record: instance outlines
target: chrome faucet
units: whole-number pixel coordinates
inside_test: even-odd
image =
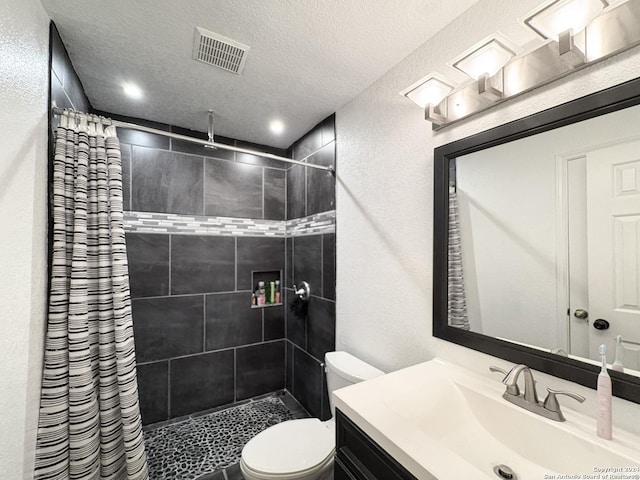
[[[507,374],[502,381],[503,384],[507,385],[507,388],[517,385],[517,381],[521,373],[524,375],[525,383],[524,393],[523,395],[524,401],[533,404],[537,404],[539,403],[534,379],[531,370],[525,364],[520,364],[513,367]]]
[[[548,394],[544,402],[539,402],[536,389],[536,383],[530,368],[523,364],[520,364],[515,366],[508,372],[498,367],[491,366],[489,371],[501,373],[505,375],[502,381],[506,386],[506,390],[503,395],[504,399],[527,410],[545,417],[549,419],[562,422],[566,420],[561,410],[559,402],[557,400],[557,395],[566,395],[582,403],[586,400],[583,396],[571,392],[559,391],[547,388]],[[524,375],[525,383],[524,394],[520,394],[520,390],[517,384],[518,379],[521,373]]]

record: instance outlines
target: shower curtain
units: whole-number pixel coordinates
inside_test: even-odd
[[[56,132],[52,195],[53,233],[51,280],[36,453],[35,479],[140,480],[149,479],[139,406],[123,215],[120,146],[113,126],[103,127],[101,118],[65,111]]]
[[[448,325],[466,330],[470,329],[467,310],[462,261],[462,249],[460,236],[457,195],[455,187],[450,187],[449,195],[448,252]]]

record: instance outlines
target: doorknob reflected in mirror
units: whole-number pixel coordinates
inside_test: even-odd
[[[594,321],[593,325],[595,329],[601,330],[605,330],[609,328],[610,324],[607,320],[603,319],[598,319]]]
[[[587,319],[588,317],[588,313],[586,310],[582,309],[576,309],[574,312],[574,316],[579,319]]]

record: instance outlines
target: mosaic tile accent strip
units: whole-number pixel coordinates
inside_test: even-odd
[[[144,432],[146,449],[148,460],[150,480],[194,480],[203,475],[234,464],[240,460],[242,448],[253,437],[270,426],[293,419],[294,415],[277,395],[271,396],[201,416],[192,417],[184,421],[149,429]]]
[[[144,233],[183,234],[222,236],[281,237],[290,237],[306,235],[312,235],[335,232],[335,222],[336,214],[334,210],[300,218],[284,221],[208,216],[201,216],[129,211],[124,211],[124,226],[126,232]]]
[[[336,213],[335,209],[330,211],[324,212],[305,217],[290,220],[286,222],[286,229],[287,237],[293,237],[298,236],[331,233],[335,232]]]
[[[125,232],[150,233],[162,233],[232,236],[286,237],[286,222],[280,221],[209,216],[198,216],[174,214],[126,211],[124,215]]]

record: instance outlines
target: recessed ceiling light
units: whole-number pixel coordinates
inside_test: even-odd
[[[277,135],[281,134],[284,130],[284,125],[282,121],[278,120],[274,120],[270,122],[270,128],[271,132]]]
[[[124,91],[126,95],[133,99],[138,99],[142,98],[143,94],[141,88],[136,85],[132,83],[127,82],[122,85]]]

